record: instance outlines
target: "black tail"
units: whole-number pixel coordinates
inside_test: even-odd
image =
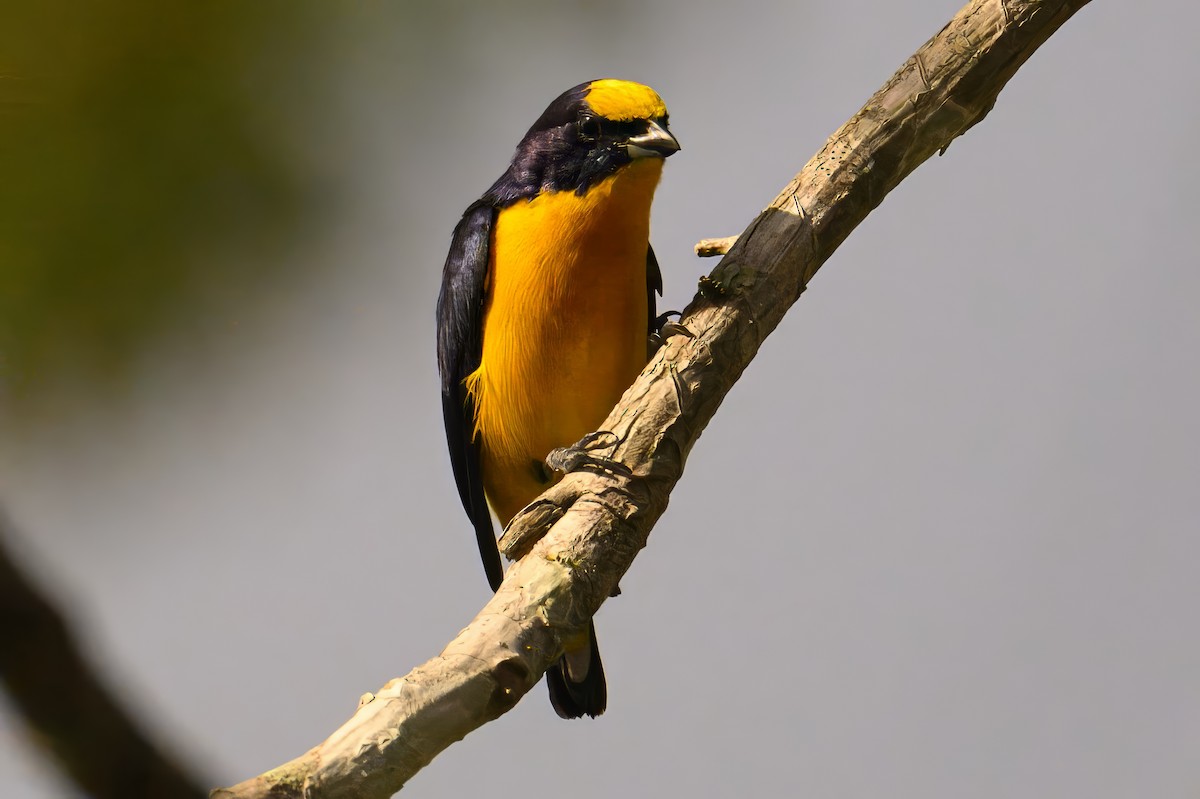
[[[552,705],[559,716],[566,719],[580,718],[586,714],[593,718],[602,714],[606,709],[607,695],[606,684],[593,622],[589,628],[589,639],[590,655],[587,673],[581,681],[573,682],[569,676],[566,657],[562,658],[546,672],[546,680]]]

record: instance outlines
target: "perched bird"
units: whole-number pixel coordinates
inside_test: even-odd
[[[655,320],[655,295],[662,292],[661,274],[649,241],[650,206],[666,158],[681,148],[668,128],[667,109],[658,94],[644,84],[604,78],[576,86],[555,99],[520,141],[509,167],[480,199],[468,207],[453,234],[437,308],[437,346],[446,434],[460,498],[473,525],[488,581],[495,591],[504,577],[488,505],[503,525],[556,480],[543,461],[553,449],[570,446],[597,428],[647,362],[647,339]],[[565,645],[565,655],[546,675],[553,707],[562,718],[600,715],[606,707],[606,685],[593,628]]]

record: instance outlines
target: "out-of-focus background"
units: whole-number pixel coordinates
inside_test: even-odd
[[[215,785],[239,781],[305,751],[352,714],[358,697],[434,655],[486,600],[486,586],[444,453],[433,351],[433,307],[450,232],[462,209],[498,176],[524,129],[562,89],[600,75],[647,81],[664,95],[684,151],[669,162],[654,211],[653,240],[667,279],[666,307],[682,307],[711,264],[691,255],[695,239],[738,232],[840,124],[959,7],[958,0],[816,2],[399,3],[170,6],[122,0],[100,6],[5,3],[0,17],[0,497],[23,534],[17,553],[71,615],[94,659],[148,727]],[[1200,535],[1200,281],[1195,242],[1200,129],[1193,8],[1095,2],[1072,19],[1015,77],[986,121],[906,180],[841,248],[748,371],[695,449],[669,511],[598,621],[610,680],[610,712],[598,721],[560,722],[538,687],[516,710],[442,754],[409,785],[415,796],[523,795],[529,779],[574,796],[1195,796],[1200,787]],[[0,703],[0,796],[39,799],[68,792]]]

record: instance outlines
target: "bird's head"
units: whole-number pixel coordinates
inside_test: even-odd
[[[559,101],[566,99],[574,114],[574,129],[579,142],[596,153],[607,152],[629,160],[646,157],[665,158],[678,151],[681,147],[668,128],[668,114],[664,103],[655,91],[642,84],[612,79],[595,80],[560,96]],[[583,96],[577,101],[570,95],[578,90]]]
[[[614,79],[602,79],[587,82],[566,91],[552,102],[529,130],[518,146],[509,169],[493,189],[503,200],[535,195],[540,192],[572,190],[582,194],[592,184],[636,160],[648,158],[663,159],[680,150],[679,142],[669,130],[666,106],[654,90],[642,84]]]

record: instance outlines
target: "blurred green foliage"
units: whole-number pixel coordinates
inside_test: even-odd
[[[111,382],[124,374],[140,346],[186,310],[204,286],[248,286],[263,277],[286,260],[277,256],[302,221],[315,191],[295,140],[296,107],[319,62],[320,28],[306,3],[162,3],[150,0],[4,2],[0,2],[0,403],[18,411],[61,375]]]

